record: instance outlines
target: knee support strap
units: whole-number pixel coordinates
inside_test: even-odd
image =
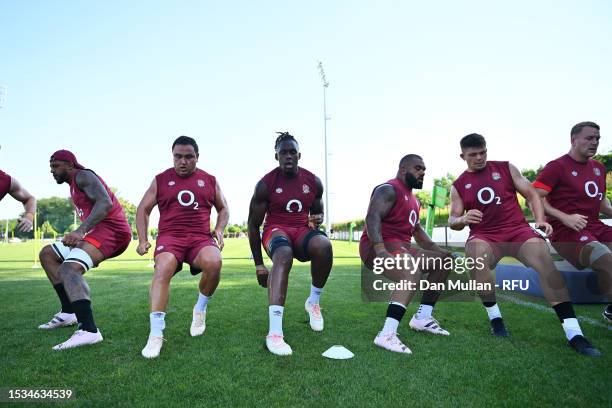
[[[270,240],[268,247],[268,251],[270,255],[271,258],[278,247],[286,246],[290,248],[293,246],[291,244],[287,237],[283,236],[276,236]]]
[[[612,253],[608,247],[600,242],[596,241],[593,241],[588,243],[585,247],[588,246],[592,248],[589,259],[589,265],[593,266],[593,263],[603,256],[609,253]]]
[[[79,248],[72,248],[69,253],[64,262],[70,262],[79,264],[83,267],[86,272],[93,267],[93,261],[90,256],[87,252]]]

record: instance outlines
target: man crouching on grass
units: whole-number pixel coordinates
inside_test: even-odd
[[[411,190],[422,188],[426,167],[421,157],[411,153],[401,159],[396,177],[376,187],[371,196],[364,231],[360,243],[360,256],[366,267],[372,269],[375,262],[379,264],[380,258],[392,258],[397,255],[408,257],[428,259],[438,258],[442,261],[452,257],[451,253],[441,249],[432,241],[422,228],[419,221],[419,203]],[[384,276],[396,282],[407,282],[411,286],[399,288],[392,292],[384,326],[373,341],[375,345],[394,352],[410,354],[410,349],[399,340],[397,333],[399,324],[424,272],[429,274],[428,279],[429,283],[441,283],[447,280],[449,270],[431,267],[445,262],[422,262],[419,268],[403,268],[403,264],[392,268],[385,268]],[[432,316],[432,311],[439,296],[439,290],[426,290],[423,294],[420,307],[409,323],[412,329],[445,336],[449,335]],[[411,247],[412,236],[423,249]]]

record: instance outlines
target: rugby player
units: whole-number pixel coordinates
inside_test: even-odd
[[[24,215],[18,219],[17,229],[22,232],[30,232],[33,228],[34,215],[36,211],[36,200],[15,178],[0,170],[0,201],[8,194],[16,200],[22,203],[25,211]]]
[[[139,243],[137,249],[139,255],[145,255],[151,246],[148,240],[148,225],[151,211],[157,204],[160,214],[158,233],[154,255],[155,263],[154,274],[150,289],[150,332],[147,343],[141,353],[146,358],[154,358],[159,356],[164,339],[163,332],[165,325],[165,312],[169,297],[169,288],[172,277],[181,270],[184,262],[189,263],[192,275],[202,272],[199,284],[198,298],[192,312],[192,321],[189,334],[194,337],[202,335],[206,327],[205,323],[208,302],[213,295],[219,283],[222,260],[220,252],[224,246],[223,233],[229,218],[229,212],[224,195],[215,177],[197,167],[199,149],[195,139],[185,136],[179,136],[172,145],[174,166],[157,175],[144,195],[137,209],[136,221]],[[210,218],[212,207],[216,209],[218,215],[214,232],[210,228]]]
[[[269,314],[269,331],[266,337],[266,346],[271,353],[278,355],[292,355],[292,349],[284,340],[282,322],[288,283],[288,277],[294,258],[301,262],[311,261],[311,273],[312,281],[310,294],[305,303],[305,309],[309,316],[310,328],[315,331],[323,331],[324,322],[319,303],[320,297],[331,270],[333,255],[331,244],[325,233],[318,229],[323,220],[323,186],[319,178],[309,171],[297,165],[301,157],[297,140],[287,132],[280,132],[275,144],[275,158],[278,162],[278,167],[268,173],[257,183],[250,205],[248,221],[248,235],[259,284],[268,288]],[[270,271],[264,265],[261,248],[262,244],[272,261],[272,267]],[[266,217],[262,237],[259,231],[261,225]]]
[[[360,257],[367,268],[372,269],[376,258],[393,258],[398,255],[407,257],[420,258],[424,261],[419,268],[409,269],[402,269],[398,266],[384,271],[384,275],[393,281],[409,281],[418,284],[424,273],[429,273],[427,281],[439,283],[447,281],[449,271],[441,267],[445,259],[453,256],[450,252],[443,250],[431,240],[419,223],[420,205],[413,193],[413,189],[421,189],[426,169],[423,159],[415,154],[408,154],[401,159],[396,177],[376,187],[371,196],[367,214],[365,227],[360,242]],[[414,290],[404,289],[397,289],[392,292],[383,327],[374,340],[375,345],[394,352],[410,354],[410,350],[398,337],[397,330],[409,303],[414,294]],[[434,334],[448,336],[449,332],[441,328],[439,323],[431,314],[440,293],[436,290],[426,290],[422,296],[421,305],[409,324],[412,329]],[[421,248],[410,246],[413,236]],[[435,258],[440,258],[440,262],[435,262],[431,262]]]
[[[612,295],[612,228],[599,220],[600,212],[612,219],[612,205],[606,195],[606,167],[592,158],[597,152],[600,140],[600,126],[593,122],[580,122],[572,127],[570,134],[571,147],[568,153],[548,163],[537,176],[534,186],[542,199],[545,211],[554,230],[551,239],[551,243],[558,253],[578,269],[591,268],[598,274],[599,288],[609,301]],[[612,307],[609,303],[602,313],[607,322],[612,322]]]
[[[592,356],[602,355],[583,335],[568,294],[564,279],[555,266],[545,241],[526,221],[517,200],[517,191],[530,202],[535,218],[535,227],[542,230],[548,237],[552,232],[552,226],[545,221],[543,206],[534,187],[521,174],[515,166],[508,162],[498,161],[487,161],[487,151],[485,138],[478,134],[470,134],[461,139],[460,144],[462,152],[460,156],[467,164],[467,168],[452,185],[449,224],[452,229],[460,230],[469,225],[470,233],[466,243],[465,252],[468,258],[490,261],[480,263],[483,267],[472,268],[471,273],[473,279],[484,287],[478,293],[486,309],[492,328],[492,335],[504,337],[508,336],[495,295],[495,282],[491,271],[503,256],[512,256],[535,270],[539,276],[544,296],[556,313],[561,323],[570,346],[580,353]]]
[[[61,241],[45,246],[40,253],[40,261],[59,298],[62,310],[47,323],[40,325],[39,329],[53,329],[78,323],[78,328],[70,339],[53,347],[56,351],[101,342],[103,338],[95,323],[91,306],[91,294],[90,289],[83,275],[106,259],[115,257],[124,252],[131,240],[131,230],[122,207],[113,193],[95,172],[79,164],[74,154],[67,150],[59,150],[51,155],[50,162],[51,173],[58,184],[67,183],[70,187],[71,200],[82,223],[76,230],[65,235]]]

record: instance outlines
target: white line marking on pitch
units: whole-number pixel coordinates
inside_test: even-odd
[[[550,307],[543,306],[543,305],[526,301],[507,295],[498,294],[498,298],[509,301],[516,304],[528,307],[542,311],[550,313],[554,313],[554,310]],[[591,325],[609,330],[612,330],[612,326],[587,317],[581,316],[577,316],[578,320],[587,323],[591,324]]]

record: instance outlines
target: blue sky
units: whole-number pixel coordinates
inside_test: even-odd
[[[249,200],[256,181],[275,166],[273,147],[276,130],[289,130],[299,139],[303,158],[301,165],[324,177],[322,90],[316,64],[322,60],[329,80],[328,109],[330,212],[333,222],[364,216],[371,187],[394,176],[398,160],[406,153],[421,153],[428,167],[426,189],[435,177],[464,170],[458,155],[458,139],[473,131],[487,136],[490,159],[510,160],[520,168],[537,167],[569,150],[569,128],[578,121],[593,120],[602,126],[601,152],[612,148],[606,129],[612,128],[612,8],[607,1],[424,2],[408,1],[292,2],[120,1],[0,1],[0,85],[6,88],[6,103],[0,110],[0,168],[14,176],[38,197],[68,196],[68,187],[56,185],[48,172],[48,155],[59,148],[70,148],[82,163],[95,170],[124,197],[137,204],[156,173],[171,166],[170,145],[181,133],[194,137],[201,147],[200,167],[216,175],[227,196],[233,222],[246,221]],[[0,203],[0,219],[18,215],[19,205],[7,198]]]

